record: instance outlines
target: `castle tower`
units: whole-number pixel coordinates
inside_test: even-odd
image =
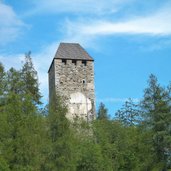
[[[48,72],[49,76],[49,98],[51,98],[54,92],[58,92],[61,96],[65,98],[68,106],[68,111],[67,118],[71,120],[76,117],[82,118],[88,121],[95,119],[95,104],[94,81],[94,61],[84,49],[77,43],[60,43],[58,49],[52,62]]]

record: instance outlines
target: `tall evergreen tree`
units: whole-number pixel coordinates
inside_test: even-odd
[[[159,169],[163,171],[170,169],[168,168],[171,168],[171,85],[166,88],[162,87],[158,82],[156,77],[154,75],[150,75],[149,82],[148,81],[149,84],[144,93],[144,97],[142,101],[142,107],[144,111],[145,122],[146,124],[146,129],[151,130],[152,132],[152,142],[154,147],[155,161],[154,160],[156,167],[157,167],[161,168]]]
[[[66,117],[67,109],[66,105],[63,102],[60,96],[54,94],[54,96],[51,100],[51,102],[49,108],[49,114],[47,118],[48,120],[48,138],[50,141],[49,143],[50,147],[48,152],[47,150],[47,158],[48,164],[43,166],[42,167],[43,170],[59,170],[63,171],[68,170],[72,171],[75,170],[76,165],[75,164],[76,161],[75,156],[75,150],[74,152],[75,146],[73,145],[74,139],[73,133],[70,128],[70,124]]]
[[[1,112],[4,105],[5,98],[6,88],[7,82],[6,77],[6,73],[2,64],[0,62],[0,112]]]
[[[106,119],[108,119],[109,118],[108,114],[108,110],[107,109],[103,103],[100,103],[99,108],[97,114],[97,119],[101,120]]]
[[[38,110],[37,105],[40,104],[40,94],[39,90],[38,85],[37,73],[34,68],[29,54],[26,58],[22,70],[16,70],[12,67],[6,74],[2,64],[0,64],[0,100],[0,118],[0,159],[4,164],[0,167],[5,167],[9,166],[10,170],[39,170],[42,156],[41,153],[41,145],[42,143],[41,136],[45,134],[42,132],[46,130],[43,129],[43,119]]]
[[[4,93],[4,89],[5,83],[4,84],[5,78],[5,73],[4,68],[1,62],[0,65],[0,96]]]
[[[139,104],[137,104],[133,103],[132,99],[128,99],[130,100],[126,101],[122,108],[116,112],[115,116],[117,117],[115,118],[122,122],[125,126],[131,126],[139,124],[139,123],[141,119],[141,113],[142,113],[140,109],[139,108]]]
[[[7,161],[4,157],[3,152],[4,147],[4,143],[6,140],[6,134],[8,130],[7,118],[5,112],[4,114],[5,107],[4,109],[5,103],[5,94],[6,90],[5,89],[7,81],[6,78],[6,74],[3,66],[0,62],[0,170],[5,171],[9,171],[9,167]]]
[[[38,170],[40,161],[40,150],[39,150],[41,142],[40,135],[41,137],[41,120],[38,114],[37,107],[32,103],[32,99],[30,95],[23,93],[23,83],[20,72],[14,69],[10,69],[8,73],[8,92],[6,96],[4,109],[2,114],[5,116],[7,125],[5,134],[1,137],[3,146],[1,151],[11,170],[17,171],[20,170]]]
[[[32,101],[36,104],[41,104],[41,101],[40,100],[42,96],[41,95],[39,88],[38,77],[37,72],[34,67],[31,57],[31,52],[29,52],[25,54],[25,59],[23,67],[22,65],[21,74],[24,84],[24,87],[23,88],[26,94],[30,94],[32,97]]]

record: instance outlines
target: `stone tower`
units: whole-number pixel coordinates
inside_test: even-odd
[[[58,49],[52,62],[48,72],[49,76],[49,98],[51,98],[54,92],[58,92],[61,96],[65,98],[68,106],[68,111],[67,118],[71,120],[76,117],[84,118],[87,122],[95,119],[95,104],[94,81],[94,61],[92,57],[90,57],[88,53],[77,43],[60,43]]]

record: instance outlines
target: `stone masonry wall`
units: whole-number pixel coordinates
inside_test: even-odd
[[[55,70],[54,71],[55,76],[56,77],[54,77],[53,72],[50,71],[49,76],[50,74],[50,79],[55,78],[55,82],[56,91],[60,93],[61,95],[65,97],[68,103],[69,109],[67,116],[69,119],[73,119],[73,117],[80,117],[87,120],[93,120],[95,117],[95,103],[94,82],[94,65],[93,61],[70,60],[55,59],[54,60],[54,69],[52,66],[51,70]],[[50,88],[52,88],[53,89],[54,88],[50,86]]]
[[[48,76],[49,82],[49,100],[52,98],[53,94],[54,92],[55,94],[55,74],[54,61],[53,61],[50,67],[49,72],[49,76],[48,74],[49,78]]]

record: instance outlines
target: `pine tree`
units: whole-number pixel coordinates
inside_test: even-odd
[[[42,142],[41,135],[44,139],[45,126],[43,129],[43,118],[40,114],[37,105],[40,104],[40,94],[39,90],[38,85],[37,73],[34,68],[30,56],[26,56],[26,60],[23,66],[22,70],[17,70],[13,68],[6,72],[5,72],[2,64],[0,64],[0,111],[0,150],[1,170],[4,168],[12,170],[40,170],[40,166],[42,158],[42,153],[41,155],[42,147]]]
[[[41,102],[40,100],[42,96],[41,95],[39,88],[38,77],[37,72],[34,67],[31,57],[31,52],[29,52],[25,54],[25,58],[24,65],[23,65],[21,70],[21,74],[24,84],[23,83],[24,87],[23,88],[26,94],[30,94],[32,97],[32,99],[33,103],[38,105],[42,103]]]
[[[30,95],[23,92],[23,83],[20,72],[12,68],[8,72],[8,89],[6,97],[5,102],[3,113],[5,117],[6,125],[2,127],[6,130],[2,137],[2,153],[10,168],[10,169],[15,171],[22,170],[39,170],[40,159],[41,131],[41,118],[38,114],[37,107],[32,103],[32,99]]]
[[[116,112],[115,116],[117,117],[115,118],[122,122],[125,126],[131,126],[139,124],[141,119],[141,115],[142,111],[139,108],[139,104],[137,104],[133,103],[132,99],[128,99],[130,100],[126,101],[122,108]]]
[[[160,168],[160,170],[164,171],[171,167],[171,115],[171,85],[166,88],[162,87],[158,82],[156,77],[152,74],[149,79],[149,84],[148,88],[146,88],[144,93],[144,97],[142,101],[142,107],[144,111],[144,117],[145,117],[144,121],[146,124],[146,129],[152,131],[152,142],[154,147],[155,161],[155,165]]]
[[[6,140],[6,134],[8,130],[7,120],[6,116],[4,112],[5,100],[5,91],[6,93],[5,89],[7,81],[6,80],[6,74],[3,66],[0,62],[0,170],[5,171],[9,171],[9,167],[7,161],[4,157],[3,152],[4,147],[4,143]]]
[[[5,78],[5,73],[3,65],[0,63],[0,95],[1,97],[4,92],[5,84],[5,82],[4,84]]]
[[[103,103],[100,103],[99,108],[97,114],[97,119],[102,120],[107,120],[109,118],[108,114],[108,110],[107,109]]]
[[[75,164],[76,161],[75,156],[76,154],[74,149],[75,149],[74,143],[74,138],[73,133],[70,127],[70,122],[67,120],[66,115],[67,111],[67,107],[63,102],[60,96],[54,94],[54,96],[51,100],[51,102],[49,106],[49,115],[47,116],[48,126],[48,131],[49,147],[49,151],[47,151],[47,159],[45,159],[49,162],[43,166],[42,165],[42,170],[61,170],[59,171],[71,170],[69,171],[75,170],[76,165]]]
[[[4,105],[4,104],[6,89],[7,82],[6,77],[6,73],[2,64],[0,62],[0,111],[1,113]]]

